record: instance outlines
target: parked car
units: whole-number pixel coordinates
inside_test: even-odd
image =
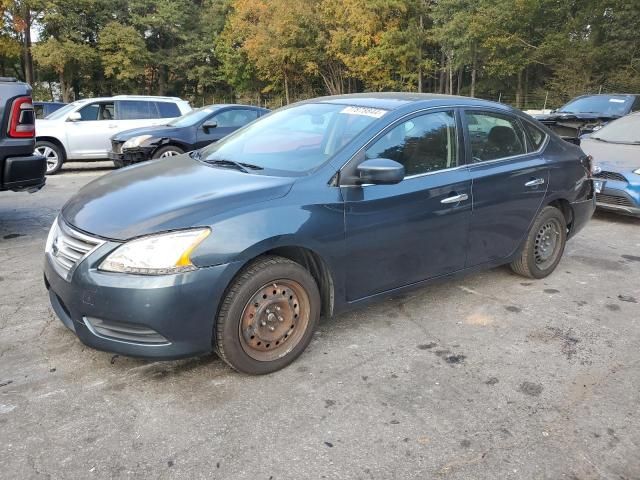
[[[594,176],[596,180],[596,203],[598,208],[615,211],[619,213],[636,216],[640,216],[640,111],[614,121],[592,134],[581,139],[581,148],[595,159],[596,169]]]
[[[111,146],[110,137],[119,132],[138,127],[161,124],[183,115],[191,110],[188,102],[174,97],[120,95],[112,97],[83,99],[69,104],[54,112],[46,118],[37,121],[36,152],[47,158],[47,174],[55,174],[66,160],[76,161],[108,159],[108,153]]]
[[[181,117],[171,121],[166,124],[129,130],[114,135],[111,139],[111,150],[108,157],[113,160],[116,167],[120,167],[147,160],[177,155],[203,147],[222,138],[248,123],[269,112],[269,110],[263,108],[243,105],[210,105],[192,111]]]
[[[573,143],[579,143],[578,139],[583,135],[591,133],[600,128],[610,121],[621,117],[631,112],[640,110],[640,95],[624,94],[596,94],[576,97],[560,108],[546,115],[534,115],[534,117],[553,130],[564,139]]]
[[[595,210],[590,157],[527,116],[505,105],[475,99],[427,94],[375,93],[318,98],[277,110],[202,150],[133,166],[105,175],[82,188],[65,206],[52,227],[46,245],[44,277],[54,311],[86,345],[116,353],[161,359],[189,356],[216,350],[222,359],[238,371],[260,374],[280,369],[300,355],[310,341],[319,318],[446,277],[505,264],[525,277],[544,278],[560,263],[566,240],[580,231]]]
[[[32,192],[39,190],[45,183],[46,162],[42,156],[34,155],[35,119],[31,96],[32,90],[30,86],[13,78],[0,77],[0,190],[10,190],[17,191],[26,190]]]
[[[38,119],[42,119],[46,117],[52,113],[67,105],[66,103],[58,102],[33,102],[33,105],[37,120]]]

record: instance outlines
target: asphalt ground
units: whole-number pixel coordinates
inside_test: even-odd
[[[253,377],[235,373],[214,355],[173,362],[154,362],[116,356],[85,347],[57,319],[49,306],[42,276],[43,249],[48,229],[63,203],[85,183],[109,171],[109,163],[68,165],[37,194],[0,192],[0,479],[48,478],[305,479],[640,479],[640,220],[599,213],[569,245],[555,274],[541,281],[520,278],[504,267],[435,285],[323,321],[307,351],[292,366],[269,376]]]

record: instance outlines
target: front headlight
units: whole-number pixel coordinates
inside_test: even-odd
[[[635,170],[634,169],[633,173],[640,175],[640,168],[639,168]]]
[[[140,135],[142,136],[137,136],[129,139],[122,145],[122,149],[127,149],[136,148],[138,147],[144,142],[152,137],[152,135]]]
[[[191,261],[190,256],[195,249],[210,233],[209,228],[203,228],[154,235],[130,241],[122,245],[112,252],[99,266],[99,270],[113,272],[149,275],[159,275],[179,273],[196,269]]]

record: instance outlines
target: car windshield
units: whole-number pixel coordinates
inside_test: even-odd
[[[375,120],[385,114],[387,110],[326,103],[309,103],[279,110],[256,121],[220,142],[212,144],[202,150],[200,157],[203,161],[230,161],[253,165],[264,169],[300,173],[312,170],[325,162]]]
[[[192,111],[186,114],[167,123],[167,125],[171,126],[180,127],[189,127],[194,125],[200,122],[219,109],[219,107],[207,106]]]
[[[66,116],[69,113],[79,106],[86,102],[74,102],[64,106],[45,117],[47,119],[55,120]]]
[[[571,101],[559,109],[558,112],[569,113],[595,113],[608,116],[622,116],[629,112],[633,99],[627,96],[621,95],[593,95],[579,98]]]
[[[619,119],[609,123],[592,135],[592,138],[603,141],[612,143],[635,144],[640,144],[640,115],[634,114]]]

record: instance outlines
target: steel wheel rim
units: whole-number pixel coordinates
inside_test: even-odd
[[[562,227],[560,223],[557,219],[551,219],[544,223],[536,234],[534,250],[534,257],[537,267],[544,270],[553,265],[559,255],[562,242],[561,237]]]
[[[239,332],[240,342],[245,353],[255,360],[262,361],[272,361],[283,357],[293,350],[300,342],[308,327],[310,315],[310,304],[309,297],[306,291],[298,282],[288,279],[279,279],[263,286],[254,293],[244,307],[239,326]]]
[[[165,158],[179,155],[179,153],[177,151],[173,150],[169,150],[164,152],[160,155],[160,158]]]
[[[46,171],[49,172],[55,170],[59,162],[59,158],[56,152],[51,148],[47,146],[36,147],[35,152],[39,155],[44,156],[46,160]]]

